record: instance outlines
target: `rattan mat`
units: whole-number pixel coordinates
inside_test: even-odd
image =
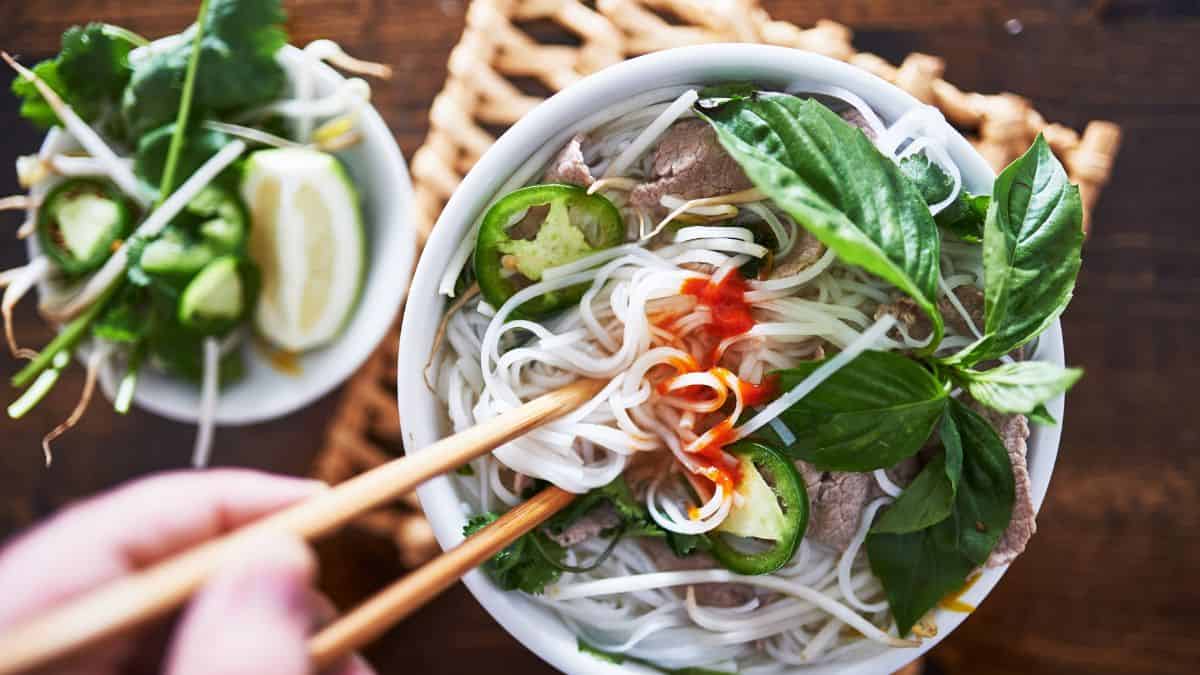
[[[1041,132],[1065,164],[1073,181],[1079,184],[1086,212],[1090,211],[1109,176],[1120,138],[1119,128],[1109,122],[1091,121],[1083,133],[1046,121],[1025,98],[1009,93],[990,95],[965,92],[942,79],[946,63],[937,57],[914,52],[897,67],[875,55],[854,50],[849,28],[828,20],[807,29],[771,18],[754,0],[600,0],[590,4],[574,0],[474,0],[467,13],[465,31],[449,57],[447,83],[431,104],[429,134],[410,162],[416,197],[415,222],[424,243],[440,211],[465,174],[495,140],[494,133],[512,124],[542,100],[540,93],[558,91],[590,73],[630,57],[671,47],[714,42],[759,42],[807,50],[851,63],[899,86],[925,102],[939,107],[950,121],[964,132],[997,170],[1011,161]],[[318,478],[337,483],[388,460],[402,451],[399,417],[395,395],[398,325],[348,384],[314,469]],[[439,552],[416,499],[410,496],[394,507],[365,516],[356,525],[397,542],[400,563],[411,569]],[[526,27],[536,27],[537,40]]]

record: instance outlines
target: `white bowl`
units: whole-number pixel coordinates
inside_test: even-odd
[[[404,421],[404,445],[411,450],[422,448],[450,433],[443,408],[419,376],[431,349],[437,321],[446,304],[436,293],[439,281],[458,242],[464,238],[494,195],[521,164],[544,148],[557,149],[578,129],[581,120],[615,102],[627,101],[647,91],[674,85],[705,84],[749,80],[770,89],[800,91],[815,83],[841,87],[860,95],[888,123],[920,103],[907,93],[858,68],[820,56],[781,47],[725,44],[682,48],[641,57],[614,66],[578,82],[534,109],[498,140],[464,180],[444,210],[421,256],[407,306],[400,345],[398,395]],[[575,637],[554,614],[515,592],[500,591],[478,569],[464,578],[467,586],[493,617],[528,648],[563,672],[614,675],[656,672],[638,665],[614,665],[578,651]],[[965,614],[938,610],[939,635],[912,649],[892,649],[871,644],[850,659],[796,670],[823,675],[835,673],[891,673],[937,644],[966,618]],[[442,477],[424,484],[417,492],[442,547],[449,548],[461,543],[465,505],[450,478]],[[1029,445],[1029,466],[1035,507],[1041,507],[1058,451],[1060,427],[1034,426]],[[973,192],[989,192],[995,174],[964,138],[955,133],[948,149],[963,173],[965,184]],[[1040,338],[1036,358],[1062,365],[1064,359],[1061,330],[1057,322]],[[987,569],[963,599],[977,606],[1002,577],[1006,568]],[[1062,420],[1062,397],[1046,406],[1057,419]]]
[[[325,347],[302,354],[298,360],[299,374],[284,373],[270,364],[261,349],[247,340],[242,347],[246,363],[245,377],[220,391],[215,419],[219,425],[243,425],[269,420],[289,413],[312,402],[338,386],[360,366],[386,334],[405,297],[417,248],[416,231],[411,222],[412,188],[403,158],[390,130],[374,108],[366,105],[359,113],[358,128],[364,140],[350,149],[337,153],[347,167],[361,198],[367,241],[367,263],[360,300],[342,333]],[[195,422],[200,408],[200,386],[145,367],[140,374],[134,400],[135,404],[153,413],[182,422]],[[316,94],[330,94],[346,78],[322,63],[316,77]],[[71,137],[55,127],[44,140],[43,151],[59,152],[77,147]],[[120,370],[106,367],[100,374],[102,388],[111,401]],[[290,73],[302,57],[299,48],[285,46],[281,60]],[[28,239],[31,259],[37,252],[36,238]],[[156,42],[155,46],[179,39],[172,36]]]

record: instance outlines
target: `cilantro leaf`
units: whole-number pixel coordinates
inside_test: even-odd
[[[286,74],[275,59],[275,53],[287,43],[287,35],[282,26],[285,16],[278,0],[211,0],[205,21],[193,100],[194,108],[203,113],[220,114],[277,99],[286,85]],[[174,120],[192,46],[190,40],[184,39],[170,49],[166,49],[137,64],[122,103],[122,113],[131,132],[137,137]]]
[[[134,36],[127,31],[101,23],[91,23],[83,27],[73,26],[63,34],[61,52],[56,58],[38,63],[32,70],[63,98],[80,117],[89,122],[95,121],[108,107],[119,101],[132,73],[127,56],[136,45]],[[47,128],[58,123],[57,116],[30,82],[18,77],[12,84],[13,92],[22,99],[21,115],[40,126]]]
[[[484,563],[483,568],[498,586],[504,590],[518,590],[532,594],[541,594],[546,586],[558,580],[561,575],[560,565],[565,557],[565,550],[539,531],[535,530],[524,535]],[[465,536],[471,536],[500,517],[491,511],[471,518],[463,530]]]

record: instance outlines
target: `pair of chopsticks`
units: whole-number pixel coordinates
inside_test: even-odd
[[[6,631],[0,638],[0,675],[13,675],[48,663],[162,617],[185,602],[216,571],[234,547],[266,531],[282,531],[310,540],[329,533],[357,516],[399,497],[424,481],[454,469],[531,430],[542,423],[570,412],[596,394],[604,383],[587,379],[556,390],[417,452],[392,461],[338,485],[324,493],[136,573],[110,583]],[[312,662],[320,668],[361,647],[427,602],[461,577],[566,506],[575,496],[551,485],[458,546],[406,576],[314,635],[309,644]]]

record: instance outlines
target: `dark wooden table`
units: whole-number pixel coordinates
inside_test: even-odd
[[[1195,391],[1200,379],[1200,261],[1200,5],[1194,0],[956,0],[792,0],[766,3],[775,16],[804,24],[826,16],[854,27],[858,46],[897,61],[913,50],[944,56],[949,62],[947,78],[967,90],[1020,92],[1032,98],[1047,118],[1079,128],[1091,118],[1111,119],[1124,127],[1126,139],[1111,183],[1098,207],[1075,300],[1064,320],[1070,362],[1086,367],[1087,375],[1068,400],[1064,441],[1054,482],[1039,520],[1039,534],[988,601],[932,656],[932,669],[946,673],[1193,673],[1200,662],[1200,457],[1200,405]],[[0,539],[71,501],[141,474],[186,465],[193,429],[136,412],[121,418],[97,403],[77,429],[58,443],[54,469],[42,468],[40,435],[68,414],[82,380],[77,368],[27,420],[0,422]],[[464,1],[406,2],[375,0],[297,0],[288,3],[295,42],[329,36],[359,55],[395,65],[397,77],[376,89],[376,100],[406,154],[418,147],[426,128],[427,106],[443,81],[447,56],[462,27]],[[539,673],[550,669],[504,634],[460,586],[388,634],[368,652],[383,673]],[[193,18],[193,1],[3,0],[0,46],[30,61],[57,51],[59,33],[70,24],[102,19],[154,36],[177,31]],[[298,414],[254,428],[220,430],[213,461],[295,473],[307,472],[336,399],[334,394]],[[324,583],[344,605],[395,575],[395,555],[388,544],[349,534],[322,546]],[[0,95],[0,194],[16,191],[11,159],[35,149],[38,136],[16,116],[14,99]],[[27,303],[18,314],[19,335],[28,344],[39,344],[50,336]],[[0,266],[22,264],[24,247],[10,240],[0,247]],[[7,379],[15,363],[0,362],[0,377]],[[16,227],[17,216],[3,214],[4,227]]]

